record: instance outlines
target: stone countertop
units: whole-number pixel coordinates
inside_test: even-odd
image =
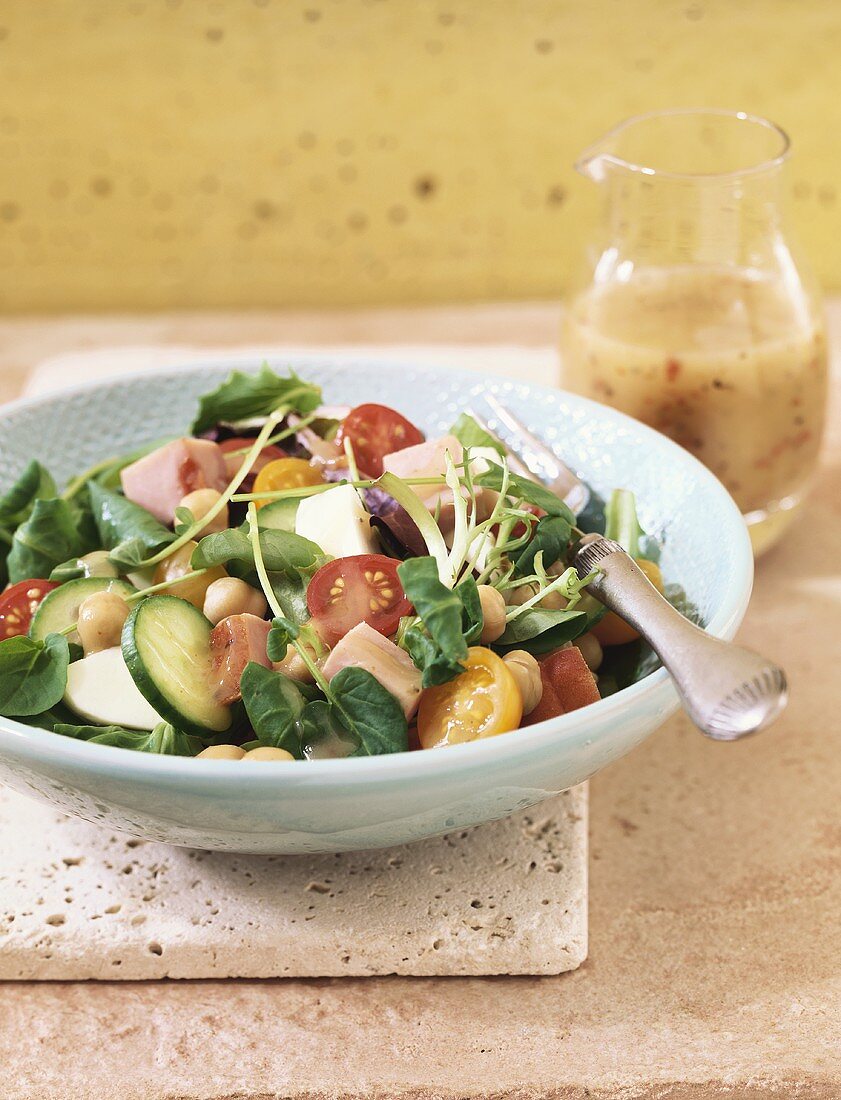
[[[3,987],[0,1037],[3,1095],[11,1100],[176,1100],[367,1097],[434,1100],[460,1097],[577,1098],[836,1098],[841,1090],[841,850],[838,640],[841,630],[841,415],[841,380],[836,368],[829,437],[815,491],[796,530],[759,563],[755,595],[740,637],[785,665],[793,685],[791,706],[779,724],[756,739],[733,745],[710,744],[679,716],[634,752],[591,781],[590,957],[578,971],[557,978],[405,979],[7,984]],[[335,314],[157,315],[144,318],[17,319],[0,322],[0,394],[12,397],[35,362],[59,351],[118,344],[359,343],[419,342],[548,344],[554,342],[558,318],[554,306],[524,305]],[[841,306],[830,310],[836,349],[841,331]]]

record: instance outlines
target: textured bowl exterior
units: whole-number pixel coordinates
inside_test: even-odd
[[[18,791],[52,803],[60,810],[137,836],[191,847],[261,853],[293,853],[362,849],[392,845],[502,817],[577,784],[637,745],[677,709],[677,694],[662,668],[641,682],[587,708],[508,735],[436,751],[290,765],[159,757],[76,741],[0,717],[0,779]],[[554,448],[578,473],[603,494],[620,485],[637,493],[643,527],[662,540],[665,577],[683,584],[711,634],[732,638],[744,614],[752,584],[752,558],[746,529],[737,508],[721,484],[691,456],[664,437],[617,412],[561,391],[458,371],[366,363],[338,366],[309,360],[271,363],[278,371],[292,367],[323,385],[326,402],[354,404],[374,400],[395,406],[430,433],[443,432],[465,408],[481,408],[483,393],[493,393]],[[5,489],[34,455],[62,482],[92,463],[155,438],[185,432],[194,414],[197,396],[225,378],[232,365],[210,364],[196,368],[131,376],[5,407],[0,414],[0,489]]]

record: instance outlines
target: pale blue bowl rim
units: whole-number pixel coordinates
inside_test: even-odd
[[[647,677],[589,706],[508,734],[447,747],[445,751],[414,751],[375,756],[309,761],[304,768],[277,761],[279,767],[266,768],[266,761],[202,760],[201,781],[222,786],[247,774],[250,782],[264,778],[273,784],[308,785],[324,780],[417,779],[455,770],[462,771],[537,751],[549,742],[573,740],[599,719],[607,721],[644,702],[648,710],[671,708],[676,695],[667,672],[662,666]],[[642,440],[670,452],[674,462],[690,467],[696,479],[719,497],[725,518],[729,512],[733,525],[727,532],[734,558],[733,574],[719,593],[719,605],[705,629],[715,637],[732,638],[744,615],[752,590],[754,559],[748,531],[740,510],[721,482],[700,461],[666,436],[619,411],[568,391],[498,375],[475,372],[429,364],[430,373],[443,372],[479,382],[514,384],[526,390],[547,393],[580,406],[598,418],[632,429]],[[196,777],[194,758],[148,754],[112,746],[90,745],[0,716],[0,734],[10,737],[10,747],[32,759],[41,759],[45,751],[55,762],[86,766],[91,771],[109,772],[127,766],[162,780]],[[182,367],[166,366],[95,379],[46,395],[14,401],[0,407],[0,420],[21,410],[48,405],[104,385],[221,370],[257,370],[265,358],[190,361]],[[315,366],[328,362],[330,355],[298,348],[288,356],[296,364]],[[400,360],[360,359],[343,359],[340,366],[349,370],[374,363],[397,370],[408,364]],[[412,360],[412,366],[422,366],[422,360]]]

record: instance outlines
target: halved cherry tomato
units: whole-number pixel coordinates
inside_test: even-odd
[[[341,423],[336,439],[337,446],[342,447],[346,438],[350,440],[358,467],[373,478],[383,474],[383,458],[388,454],[424,442],[424,436],[422,432],[398,412],[386,406],[375,404],[364,404],[352,409]]]
[[[240,467],[246,451],[254,442],[254,438],[238,437],[232,437],[219,444],[220,448],[226,456],[225,461],[229,476],[233,477]],[[259,473],[269,462],[286,457],[285,453],[280,447],[270,444],[261,450],[252,468],[252,474]],[[230,452],[243,452],[238,454]]]
[[[14,584],[0,595],[0,641],[27,634],[32,618],[40,603],[49,592],[58,587],[56,583],[41,579],[28,579]]]
[[[302,458],[284,457],[268,463],[260,471],[254,480],[253,493],[270,492],[322,484],[324,480],[320,470]],[[255,504],[258,509],[271,501],[267,500],[256,500]]]
[[[320,568],[313,577],[307,589],[307,605],[316,627],[327,643],[332,646],[353,628],[363,622],[387,637],[397,630],[400,618],[411,613],[413,607],[406,598],[397,574],[398,561],[383,555],[366,554],[335,559]]]
[[[514,677],[501,658],[485,647],[470,647],[463,673],[447,683],[425,689],[421,696],[417,719],[419,740],[424,749],[476,740],[514,730],[519,726],[522,718],[522,696]]]
[[[625,644],[637,640],[640,635],[635,629],[613,612],[609,612],[592,628],[592,632],[602,646],[612,646]],[[664,589],[662,576],[659,566],[655,563],[646,559],[637,559],[636,563],[655,588],[662,594]]]
[[[595,677],[587,665],[580,650],[573,645],[550,654],[539,662],[543,689],[543,693],[540,701],[524,720],[524,725],[531,725],[560,715],[597,701],[600,697]]]

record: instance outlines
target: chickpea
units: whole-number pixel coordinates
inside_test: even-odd
[[[129,613],[129,607],[125,599],[113,592],[101,591],[90,595],[79,606],[77,631],[85,656],[120,645],[122,628]]]
[[[537,591],[536,585],[532,584],[520,584],[515,587],[507,589],[505,593],[505,598],[508,605],[513,606],[519,606],[525,603],[533,597]]]
[[[301,683],[313,683],[312,673],[294,646],[289,644],[283,659],[278,662],[273,662],[273,668],[291,679]],[[315,651],[309,646],[305,646],[313,661],[317,660]]]
[[[536,595],[538,590],[536,584],[522,584],[506,590],[506,600],[510,606],[519,606],[529,601]],[[538,607],[552,610],[563,609],[570,601],[558,591],[552,591],[539,602]]]
[[[268,760],[295,760],[294,756],[285,750],[269,746],[261,746],[251,750],[245,754],[244,759],[249,760],[261,761]]]
[[[213,567],[199,576],[164,589],[162,593],[179,597],[192,604],[200,610],[203,608],[206,593],[212,582],[228,576],[223,567]],[[159,584],[175,580],[192,571],[190,560],[197,545],[192,539],[159,563],[155,570],[153,582]]]
[[[487,585],[479,585],[478,590],[484,621],[479,641],[484,645],[498,640],[505,631],[506,621],[506,609],[505,600],[499,590]]]
[[[231,744],[221,744],[207,747],[198,754],[195,759],[221,759],[238,760],[243,758],[246,754],[243,749],[239,746]]]
[[[596,672],[602,663],[603,657],[603,651],[600,643],[593,633],[588,632],[576,639],[573,643],[581,652],[586,663],[592,672]]]
[[[213,488],[203,488],[191,492],[181,499],[179,507],[188,509],[197,521],[202,519],[219,500],[222,494]],[[218,532],[228,529],[229,524],[229,512],[227,503],[219,512],[202,530],[202,534]]]
[[[561,592],[556,590],[550,592],[539,602],[539,606],[544,609],[555,610],[562,610],[568,605],[569,601]]]
[[[262,593],[241,579],[230,577],[223,577],[210,584],[205,594],[203,610],[205,616],[215,627],[222,619],[233,615],[249,613],[261,618],[266,614],[267,602]]]
[[[115,565],[110,561],[109,552],[105,550],[99,550],[88,553],[78,560],[79,565],[84,571],[84,577],[117,577],[119,573]]]
[[[543,683],[539,664],[534,656],[523,650],[516,650],[508,653],[502,659],[514,677],[522,696],[523,704],[523,714],[526,715],[532,712],[541,700],[543,692]]]

